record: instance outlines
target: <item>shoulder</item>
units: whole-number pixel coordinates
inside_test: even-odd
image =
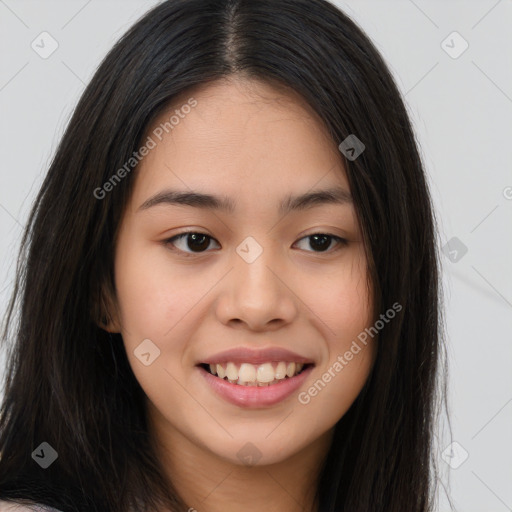
[[[48,506],[37,504],[26,504],[24,505],[9,501],[0,500],[0,512],[60,512],[55,509]]]

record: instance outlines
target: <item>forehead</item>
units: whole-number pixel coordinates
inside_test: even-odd
[[[151,137],[156,145],[141,161],[136,173],[135,200],[140,204],[148,194],[153,193],[163,186],[183,189],[215,191],[222,195],[243,198],[268,198],[277,193],[282,196],[282,191],[302,193],[312,188],[341,186],[349,190],[343,163],[336,144],[330,137],[320,118],[297,93],[254,80],[222,80],[190,89],[174,99],[149,127],[144,138]],[[193,104],[193,108],[184,107]]]

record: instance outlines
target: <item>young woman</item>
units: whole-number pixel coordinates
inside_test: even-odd
[[[22,243],[16,284],[5,321],[4,344],[11,340],[0,426],[0,497],[4,506],[36,504],[65,512],[190,511],[260,510],[279,511],[426,512],[434,509],[437,472],[432,451],[442,354],[435,219],[423,169],[406,109],[386,65],[368,38],[345,14],[323,0],[168,0],[151,10],[113,47],[84,92],[65,133],[32,210]]]

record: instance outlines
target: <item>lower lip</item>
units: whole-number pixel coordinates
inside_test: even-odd
[[[225,380],[211,374],[202,367],[198,367],[207,382],[215,392],[232,404],[243,407],[250,408],[257,408],[274,405],[286,399],[303,384],[313,369],[312,364],[299,374],[290,378],[286,378],[275,384],[267,386],[245,386],[231,383]]]

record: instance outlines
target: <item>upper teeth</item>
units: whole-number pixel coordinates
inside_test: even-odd
[[[225,364],[209,364],[211,373],[222,379],[227,378],[228,382],[246,385],[267,385],[274,383],[287,377],[292,377],[300,372],[304,366],[303,363],[287,362],[281,362],[275,363],[269,362],[257,365],[246,363],[238,365],[232,362]]]

